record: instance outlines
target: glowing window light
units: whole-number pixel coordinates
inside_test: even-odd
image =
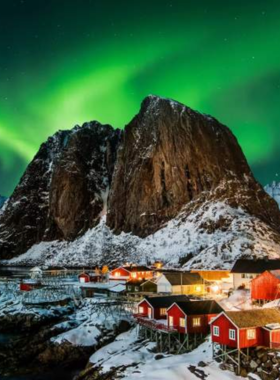
[[[195,292],[201,292],[202,289],[201,286],[196,286],[195,290],[197,291]]]

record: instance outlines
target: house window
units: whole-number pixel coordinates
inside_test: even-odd
[[[253,339],[257,338],[256,337],[256,330],[254,329],[248,329],[247,332],[247,338],[248,340]]]
[[[148,308],[148,316],[151,320],[152,316],[152,312],[151,308]]]
[[[213,335],[219,337],[219,326],[213,326]]]
[[[199,318],[193,318],[193,327],[197,327],[201,325],[201,319]]]
[[[169,316],[169,326],[172,327],[173,327],[174,320],[173,316]]]
[[[135,272],[134,272],[131,274],[132,278],[136,278],[137,277],[137,273]]]
[[[131,286],[128,286],[128,290],[131,291]]]
[[[144,307],[140,306],[139,308],[139,312],[140,314],[144,314]]]
[[[236,338],[236,333],[234,329],[229,329],[229,339],[231,340],[235,340]]]
[[[120,277],[120,272],[115,272],[115,277]]]
[[[180,322],[179,320],[180,324],[180,327],[185,328],[186,326],[186,322],[185,318],[180,318]]]
[[[139,291],[139,287],[136,286],[135,289],[135,291]]]
[[[165,308],[160,308],[160,314],[161,316],[165,316],[167,313],[167,309]]]

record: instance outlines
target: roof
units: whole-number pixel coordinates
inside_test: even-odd
[[[127,280],[126,285],[141,285],[145,282],[147,281],[143,279],[139,280],[141,279],[132,279],[128,281]]]
[[[157,285],[157,279],[155,278],[150,278],[152,279],[144,280],[143,283],[139,286],[142,286],[147,283],[150,283],[154,285]]]
[[[275,259],[273,260],[262,259],[254,260],[240,259],[235,262],[235,263],[231,271],[231,273],[262,273],[267,270],[273,270],[280,269],[280,260]]]
[[[201,276],[197,273],[183,272],[179,272],[173,273],[165,273],[163,274],[170,283],[172,286],[181,285],[186,285],[203,284],[203,280]]]
[[[195,301],[175,302],[186,315],[197,315],[214,314],[218,314],[222,312],[223,310],[219,304],[216,301],[212,300],[198,300],[200,301]]]
[[[143,265],[138,265],[140,266],[125,266],[121,267],[131,272],[137,272],[141,271],[139,272],[149,271],[149,272],[153,270],[148,267]]]
[[[167,308],[171,306],[174,302],[181,301],[187,301],[190,299],[185,295],[176,295],[172,296],[163,296],[147,297],[143,298],[154,308]]]
[[[226,311],[225,314],[238,328],[261,327],[263,327],[267,325],[272,324],[280,323],[280,313],[277,309],[269,308],[263,309],[257,309],[238,311]]]

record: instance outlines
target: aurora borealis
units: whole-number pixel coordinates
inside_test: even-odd
[[[178,100],[203,113],[209,113],[231,128],[237,137],[258,180],[265,184],[280,177],[280,2],[271,0],[262,1],[174,0],[110,1],[77,0],[0,0],[0,186],[0,194],[10,195],[26,166],[45,139],[59,129],[67,129],[93,119],[122,128],[137,113],[142,99],[150,93]]]

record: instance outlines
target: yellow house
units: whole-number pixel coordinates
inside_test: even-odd
[[[164,273],[156,280],[157,286],[157,292],[160,293],[178,294],[195,295],[201,295],[205,294],[205,286],[204,282],[202,278],[199,274],[195,273],[185,272],[181,272],[170,272]]]

